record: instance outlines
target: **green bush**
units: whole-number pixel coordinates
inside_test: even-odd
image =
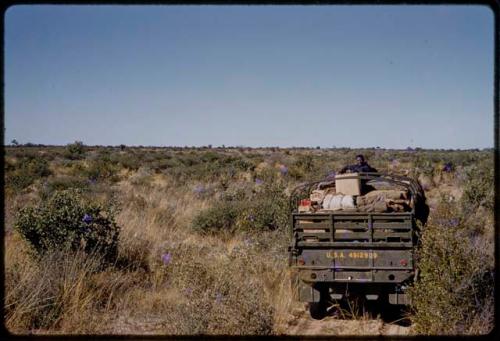
[[[239,171],[249,171],[255,168],[255,164],[246,158],[247,157],[226,155],[223,153],[211,151],[205,152],[198,152],[193,151],[186,153],[178,152],[167,160],[159,159],[152,163],[151,168],[161,170],[168,169],[168,174],[182,182],[193,180],[204,181],[208,182],[215,181],[221,177],[228,177],[233,178]]]
[[[108,179],[112,181],[116,181],[118,179],[117,175],[118,167],[113,165],[109,162],[107,162],[101,159],[97,159],[99,160],[94,160],[90,162],[88,166],[85,168],[84,173],[89,179],[94,180],[104,179]]]
[[[249,190],[241,189],[232,192],[229,191],[211,207],[197,215],[193,221],[193,226],[195,230],[206,232],[226,231],[233,232],[237,230],[251,231],[258,230],[272,230],[281,228],[285,228],[288,221],[289,209],[289,202],[285,190],[284,183],[278,179],[272,169],[261,174],[262,179],[259,179],[259,185],[253,191]]]
[[[45,159],[35,154],[31,155],[22,156],[17,163],[13,163],[7,162],[4,168],[6,172],[6,187],[16,191],[26,188],[35,182],[37,179],[49,176],[51,173],[48,163]]]
[[[84,198],[81,191],[72,189],[55,192],[48,200],[41,203],[35,207],[25,207],[18,213],[14,228],[21,234],[34,250],[35,254],[42,255],[48,251],[59,250],[77,250],[82,249],[88,252],[94,251],[101,253],[107,261],[112,261],[116,255],[118,240],[119,228],[115,223],[113,215],[109,210]]]
[[[140,168],[142,164],[141,160],[139,158],[132,154],[133,155],[126,154],[128,155],[122,155],[119,159],[119,164],[124,168],[126,168],[132,170],[136,170]]]
[[[64,156],[69,159],[74,160],[80,159],[84,158],[85,154],[85,147],[82,141],[76,141],[73,143],[69,144],[66,146]]]
[[[222,200],[217,202],[211,207],[199,213],[193,220],[192,227],[199,232],[207,232],[230,231],[235,228],[235,224],[241,211],[241,207],[239,202],[227,201]]]
[[[434,175],[435,169],[433,161],[428,157],[430,156],[424,156],[419,153],[413,162],[416,177],[417,176],[422,175],[428,177],[432,179],[433,175]]]
[[[416,332],[426,334],[467,334],[488,333],[491,329],[493,321],[492,309],[493,301],[493,269],[494,265],[492,252],[488,248],[486,238],[471,235],[465,220],[460,218],[459,207],[454,203],[442,201],[434,214],[432,218],[422,232],[417,258],[420,275],[409,292],[412,302],[414,313],[411,317],[416,327]]]
[[[73,188],[74,189],[79,189],[83,191],[88,190],[89,186],[88,180],[83,179],[78,177],[68,176],[49,178],[42,188],[40,194],[43,200],[48,199],[54,192]]]
[[[289,217],[289,200],[285,193],[285,188],[283,184],[275,179],[264,180],[262,189],[248,199],[241,205],[243,208],[239,216],[237,227],[243,230],[272,230],[286,227]]]
[[[479,207],[483,207],[489,210],[493,210],[494,206],[494,168],[492,164],[490,165],[485,165],[481,167],[474,165],[464,169],[465,175],[462,183],[464,190],[462,198],[462,207],[467,214],[475,212]]]

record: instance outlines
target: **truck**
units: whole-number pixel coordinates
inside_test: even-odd
[[[374,188],[399,189],[406,193],[407,208],[403,210],[382,210],[370,209],[361,211],[354,208],[343,210],[314,209],[299,210],[306,196],[323,184],[330,185],[333,191],[339,186],[339,175],[332,182],[324,179],[303,184],[294,189],[291,194],[291,211],[290,223],[291,243],[288,249],[289,255],[289,265],[292,270],[295,293],[300,301],[308,303],[311,317],[315,319],[322,319],[326,314],[329,302],[337,302],[355,296],[361,297],[366,300],[404,306],[411,304],[406,290],[418,274],[415,259],[415,249],[418,242],[420,229],[425,225],[429,211],[423,189],[417,180],[405,176],[380,173],[355,173],[343,175],[342,179],[357,183],[359,187],[356,199]],[[310,200],[306,200],[306,204],[310,204]]]

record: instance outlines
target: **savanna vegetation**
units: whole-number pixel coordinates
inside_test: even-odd
[[[40,333],[144,334],[284,334],[293,319],[292,310],[300,305],[293,296],[287,264],[289,194],[291,189],[303,181],[319,179],[353,161],[356,154],[362,153],[378,171],[393,172],[418,178],[425,189],[431,212],[427,226],[423,229],[418,253],[420,277],[411,290],[414,304],[409,316],[418,334],[487,334],[493,326],[494,223],[493,150],[456,151],[452,150],[321,149],[293,148],[206,148],[92,147],[76,142],[63,146],[13,146],[5,148],[4,162],[5,182],[4,271],[5,275],[4,322],[9,331],[17,334]]]

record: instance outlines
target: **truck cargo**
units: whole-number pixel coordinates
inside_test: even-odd
[[[405,290],[417,275],[414,252],[418,240],[419,228],[425,225],[429,211],[422,188],[416,180],[402,176],[377,173],[344,174],[333,181],[317,181],[304,184],[298,187],[292,192],[291,199],[292,212],[290,218],[291,244],[289,248],[289,263],[295,275],[293,279],[299,301],[308,302],[311,317],[319,319],[324,316],[329,303],[357,295],[369,300],[407,306],[410,302]]]

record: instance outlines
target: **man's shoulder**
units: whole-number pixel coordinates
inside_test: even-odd
[[[362,165],[357,167],[359,172],[377,172],[377,170],[369,165],[370,164],[364,164],[366,165]]]

